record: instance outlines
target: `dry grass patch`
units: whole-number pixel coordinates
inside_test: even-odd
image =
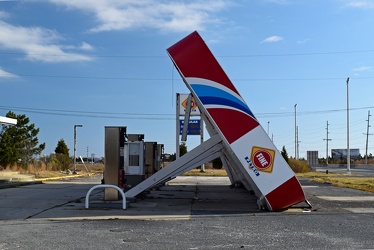
[[[323,172],[308,172],[306,173],[296,173],[297,178],[298,177],[305,178],[316,178],[333,177],[342,177],[351,176],[353,175],[341,174],[327,174]]]
[[[314,178],[313,181],[321,183],[329,183],[335,186],[349,188],[365,191],[372,192],[374,192],[374,178],[372,177],[365,178],[363,177],[329,177],[325,178]]]
[[[320,172],[308,172],[310,173],[297,174],[298,178],[299,177],[311,178],[312,181],[320,183],[325,183],[333,185],[339,187],[349,188],[370,192],[374,192],[374,177],[359,177],[355,175],[341,174],[327,174]]]
[[[63,174],[59,172],[55,171],[39,171],[35,173],[33,174],[35,174],[35,178],[38,179],[52,178],[59,177],[63,177],[67,175],[65,174]]]
[[[193,169],[183,174],[182,176],[208,176],[219,177],[223,177],[227,176],[225,169],[205,169],[204,173],[203,171],[202,173],[200,169]]]

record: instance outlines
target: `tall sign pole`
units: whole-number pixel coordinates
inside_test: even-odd
[[[346,81],[347,87],[347,174],[351,174],[350,165],[350,156],[349,133],[349,78],[350,80],[349,76]]]
[[[366,147],[365,160],[365,164],[367,167],[368,163],[368,144],[369,130],[370,124],[369,120],[371,115],[370,116],[370,111],[369,109],[368,114],[367,126],[366,141]]]
[[[179,142],[180,126],[179,122],[180,110],[180,95],[178,92],[176,95],[176,159],[178,159],[180,155],[179,154],[179,146],[180,140]]]
[[[296,141],[298,141],[297,136],[297,129],[296,114],[296,110],[297,104],[294,105],[294,111],[295,109],[294,114],[295,112],[294,117],[295,122],[294,120],[295,125],[294,123],[295,127],[295,159],[297,159],[297,146],[298,142]]]
[[[76,128],[78,127],[82,127],[82,125],[74,125],[74,172],[72,173],[76,174],[77,173],[76,170]]]

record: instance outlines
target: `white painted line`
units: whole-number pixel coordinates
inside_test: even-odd
[[[374,213],[374,208],[344,208],[347,210],[354,213]]]
[[[318,198],[326,200],[335,201],[374,201],[374,196],[315,196]]]

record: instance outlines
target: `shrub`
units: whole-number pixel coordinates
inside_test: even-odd
[[[52,168],[51,170],[56,171],[63,171],[67,170],[72,162],[72,160],[69,156],[62,154],[57,154],[53,156],[52,155],[50,162],[50,164]]]
[[[219,158],[217,158],[213,160],[212,163],[214,169],[222,169],[223,165],[221,159]]]
[[[289,158],[288,161],[288,163],[293,171],[296,173],[301,173],[310,172],[310,169],[306,161],[298,160],[293,158]]]

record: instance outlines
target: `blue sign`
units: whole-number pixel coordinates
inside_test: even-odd
[[[188,135],[200,135],[200,120],[190,120],[188,126],[187,136]],[[184,125],[184,120],[180,120],[180,135],[182,135],[182,133]]]

